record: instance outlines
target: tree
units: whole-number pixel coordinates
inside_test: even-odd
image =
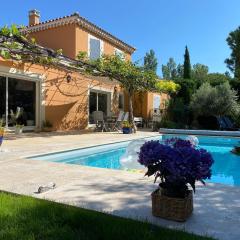
[[[166,85],[162,86],[158,84],[158,78],[156,74],[152,71],[148,71],[143,67],[139,66],[134,63],[130,61],[126,61],[117,56],[113,55],[105,55],[100,58],[92,63],[98,71],[103,72],[111,79],[119,81],[123,88],[127,91],[129,100],[128,107],[129,105],[129,122],[134,126],[135,131],[136,129],[133,119],[133,96],[135,92],[143,91],[164,92],[166,89]]]
[[[191,74],[192,74],[192,78],[198,82],[200,86],[203,82],[205,82],[206,81],[209,69],[208,66],[198,63],[196,64],[194,64],[193,67]]]
[[[185,48],[184,61],[184,69],[183,78],[186,79],[190,79],[191,77],[191,68],[190,57],[187,45]]]
[[[195,117],[200,116],[220,116],[229,115],[235,113],[239,111],[239,107],[237,101],[238,97],[237,96],[236,91],[232,90],[228,82],[224,83],[215,87],[212,87],[209,83],[205,83],[195,92],[197,93],[193,94],[192,100],[190,104],[190,108],[194,111]]]
[[[237,29],[231,32],[226,40],[231,50],[231,52],[230,57],[225,60],[225,62],[227,65],[227,66],[234,75],[234,77],[240,80],[240,27],[237,28]]]
[[[177,67],[177,78],[183,78],[183,76],[184,68],[182,64],[178,64]]]
[[[156,59],[154,50],[151,49],[148,54],[148,52],[147,52],[144,58],[144,66],[145,70],[150,71],[152,71],[156,73],[157,69],[158,62],[157,61],[157,57]]]
[[[162,69],[163,79],[172,80],[174,80],[176,78],[177,74],[177,70],[176,66],[177,67],[176,63],[173,58],[169,58],[169,60],[166,65],[162,65]]]
[[[232,79],[224,74],[220,73],[211,73],[209,74],[208,74],[206,79],[208,83],[212,86],[215,86],[220,85],[224,83],[228,82]]]
[[[180,85],[180,89],[176,97],[178,98],[182,98],[184,104],[188,105],[190,101],[192,96],[196,90],[197,86],[196,81],[193,79],[178,79],[174,82]]]

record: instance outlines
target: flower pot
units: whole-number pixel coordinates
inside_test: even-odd
[[[18,135],[22,133],[23,131],[23,126],[16,126],[15,129],[15,134]]]
[[[151,194],[152,200],[152,214],[157,217],[160,217],[165,219],[183,222],[187,220],[187,219],[191,214],[193,210],[193,195],[191,190],[188,195],[184,198],[175,198],[166,196],[162,194],[161,189],[158,189]]]
[[[124,127],[122,128],[123,134],[131,134],[132,132],[132,128]]]
[[[4,135],[4,129],[2,128],[0,128],[0,148],[1,146],[3,141]]]

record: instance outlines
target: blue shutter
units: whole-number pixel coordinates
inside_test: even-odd
[[[100,40],[96,39],[92,39],[91,37],[90,42],[90,60],[95,60],[99,58],[100,58],[101,51]]]

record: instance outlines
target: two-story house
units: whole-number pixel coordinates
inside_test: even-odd
[[[20,65],[13,62],[0,59],[0,115],[9,121],[9,112],[11,109],[15,111],[17,107],[22,107],[24,111],[23,117],[25,126],[29,128],[41,128],[42,122],[46,120],[50,121],[57,130],[81,129],[86,128],[92,121],[92,112],[97,110],[103,111],[106,116],[113,114],[113,104],[114,94],[118,95],[118,108],[127,111],[127,96],[116,81],[112,81],[106,78],[99,78],[87,76],[82,74],[54,68],[47,68],[39,65],[31,64],[24,64]],[[21,31],[30,38],[34,38],[38,44],[55,50],[62,49],[63,54],[71,58],[75,59],[79,52],[87,52],[89,59],[97,59],[103,54],[118,54],[129,60],[136,49],[82,17],[78,13],[44,22],[40,22],[40,13],[36,10],[29,11],[29,25]],[[161,96],[151,93],[146,93],[142,95],[136,95],[135,102],[135,115],[147,118],[152,108],[161,103]],[[9,124],[11,127],[11,120]]]

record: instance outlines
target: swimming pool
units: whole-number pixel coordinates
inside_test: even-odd
[[[102,168],[117,169],[121,169],[120,159],[124,154],[128,145],[131,142],[120,142],[122,143],[109,144],[93,147],[75,150],[60,152],[56,153],[37,156],[29,157],[30,159],[39,160],[43,160],[47,161],[71,164],[83,165],[93,167]],[[240,186],[240,156],[235,155],[230,152],[234,146],[240,146],[240,138],[215,137],[203,136],[198,136],[199,142],[199,147],[203,148],[211,152],[215,162],[212,168],[212,172],[213,174],[210,182],[221,183],[236,186]],[[163,140],[167,138],[176,137],[186,138],[188,136],[180,135],[165,135],[157,137],[159,140]]]

